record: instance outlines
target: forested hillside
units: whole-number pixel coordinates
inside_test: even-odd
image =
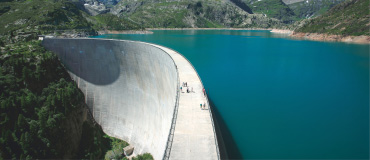
[[[28,1],[21,0],[17,1],[0,1],[0,40],[4,42],[9,42],[13,43],[26,40],[36,39],[38,34],[47,34],[57,36],[65,36],[69,37],[86,36],[96,35],[98,30],[125,30],[140,29],[140,26],[122,17],[120,18],[109,13],[96,16],[91,16],[79,8],[76,2],[65,0],[26,0]]]
[[[82,93],[71,79],[59,61],[55,54],[48,52],[41,46],[39,42],[32,41],[30,42],[20,42],[12,46],[12,49],[8,48],[0,55],[0,87],[1,93],[0,97],[1,105],[0,112],[1,136],[0,141],[1,145],[0,152],[1,157],[7,159],[44,159],[67,158],[100,158],[104,156],[105,152],[110,146],[109,140],[102,137],[104,134],[100,128],[87,119],[87,111],[84,102],[84,97]],[[80,142],[89,142],[88,148],[80,148]],[[96,137],[89,140],[83,140],[90,137]]]
[[[104,29],[122,30],[131,29],[139,29],[138,25],[130,23],[110,14],[91,16],[78,8],[74,2],[63,0],[48,1],[40,0],[31,0],[21,1],[0,1],[0,116],[0,159],[119,159],[123,159],[122,147],[127,146],[126,142],[108,136],[102,131],[101,127],[94,122],[88,111],[83,95],[58,59],[56,55],[44,49],[41,45],[41,41],[36,41],[38,34],[49,34],[59,36],[68,34],[73,35],[95,35],[97,30]],[[149,153],[138,157],[153,159]]]

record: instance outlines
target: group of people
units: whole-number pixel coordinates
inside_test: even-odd
[[[194,92],[193,89],[193,88],[192,86],[190,91],[189,88],[187,84],[187,82],[183,82],[181,87],[180,88],[181,92],[183,92],[182,89],[183,87],[187,87],[186,91],[187,93]]]
[[[202,109],[206,109],[206,103],[202,104],[201,102],[200,107]]]
[[[192,86],[190,91],[189,88],[189,87],[187,83],[188,82],[183,82],[181,87],[180,85],[181,94],[182,92],[183,94],[183,87],[186,87],[186,91],[187,93],[194,92],[193,89],[193,88]],[[202,104],[201,102],[200,107],[202,109],[206,109],[206,103]],[[203,87],[203,93],[205,97],[206,92],[205,94],[205,90]]]

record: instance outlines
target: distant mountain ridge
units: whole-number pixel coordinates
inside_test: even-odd
[[[68,32],[65,30],[71,30],[68,34],[74,36],[84,36],[97,34],[97,31],[103,30],[124,30],[150,28],[226,28],[230,27],[235,28],[292,28],[296,26],[292,23],[301,21],[300,20],[314,17],[326,12],[326,10],[344,0],[309,0],[298,2],[299,0],[288,1],[276,0],[120,0],[51,0],[47,1],[37,0],[9,0],[0,2],[0,24],[1,34],[7,34],[7,36],[0,36],[1,41],[15,41],[29,37],[34,37],[38,34],[49,33],[56,35]]]
[[[300,20],[313,17],[320,15],[335,5],[344,0],[254,0],[80,0],[85,11],[94,16],[102,14],[109,13],[125,18],[138,25],[149,28],[156,27],[174,28],[193,27],[210,27],[212,28],[223,27],[250,28],[248,27],[269,28],[280,28]]]

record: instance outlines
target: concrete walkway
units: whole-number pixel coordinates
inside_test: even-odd
[[[183,82],[187,82],[190,91],[192,87],[194,92],[190,93],[186,92],[187,87],[183,87],[179,100],[179,106],[177,116],[172,146],[170,151],[170,155],[169,159],[174,160],[208,160],[206,159],[214,160],[219,159],[218,150],[213,124],[211,114],[208,109],[209,105],[207,100],[203,93],[203,86],[194,68],[183,56],[172,50],[161,46],[153,45],[164,50],[173,58],[178,68],[180,83],[181,87]],[[206,109],[201,109],[199,104],[203,104],[206,103]]]

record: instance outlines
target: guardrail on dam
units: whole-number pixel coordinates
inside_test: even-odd
[[[125,140],[135,147],[134,153],[139,154],[147,152],[152,154],[155,159],[183,159],[196,158],[219,159],[217,141],[213,126],[212,118],[204,112],[188,112],[189,105],[183,103],[189,96],[179,92],[179,81],[186,80],[180,77],[188,77],[190,72],[197,75],[196,71],[187,69],[192,65],[181,55],[167,48],[147,43],[122,40],[92,39],[44,39],[43,44],[45,48],[56,53],[61,61],[84,94],[86,102],[96,122],[101,125],[105,133],[111,136]],[[184,115],[202,117],[207,121],[194,127],[193,120],[189,119],[192,131],[187,133],[188,129],[184,130]],[[197,139],[202,142],[200,150],[193,145],[198,143],[193,141],[189,147],[188,141]],[[196,134],[198,129],[206,131],[205,134]],[[184,66],[187,73],[175,65]],[[188,151],[192,152],[193,148],[197,151],[188,155]],[[177,120],[180,124],[174,129]],[[200,83],[195,88],[204,86]],[[183,61],[190,64],[183,65]],[[180,118],[176,118],[178,111]],[[180,111],[178,108],[180,100]],[[179,97],[183,97],[181,102]]]

